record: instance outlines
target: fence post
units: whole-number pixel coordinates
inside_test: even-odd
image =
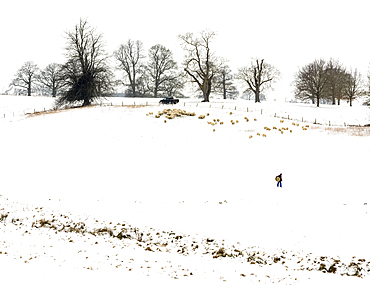
[[[222,106],[222,110],[224,108],[223,104]]]
[[[276,116],[276,112],[274,116],[275,118]]]
[[[262,114],[262,110],[264,109],[261,109],[261,116]]]
[[[289,119],[289,114],[288,116],[288,121]]]
[[[123,105],[123,100],[122,102],[122,107]]]
[[[235,105],[235,109],[236,111],[236,107]]]
[[[302,123],[304,121],[302,116]]]

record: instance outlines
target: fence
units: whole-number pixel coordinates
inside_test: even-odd
[[[339,125],[338,120],[328,120],[324,118],[320,118],[309,116],[297,116],[297,114],[291,115],[284,111],[276,112],[271,109],[266,109],[248,106],[238,105],[234,105],[234,103],[227,104],[221,103],[210,103],[190,101],[186,102],[183,101],[175,105],[171,103],[171,106],[199,108],[199,109],[206,108],[210,108],[230,110],[248,113],[256,113],[273,117],[303,122],[308,123],[332,126],[342,126],[355,125],[344,122]],[[25,116],[38,113],[54,111],[56,109],[50,108],[38,108],[40,109],[32,108],[34,109],[28,108],[29,109],[0,113],[0,119],[11,119],[24,118]],[[138,103],[134,101],[127,104],[123,101],[114,103],[112,101],[108,102],[104,102],[92,106],[108,107],[106,106],[120,106],[124,107],[133,106],[166,106],[154,101],[151,102],[147,101]]]

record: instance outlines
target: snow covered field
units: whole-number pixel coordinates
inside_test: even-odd
[[[140,99],[112,98],[107,103],[114,106],[100,106],[29,116],[25,110],[43,111],[52,107],[52,99],[0,96],[0,123],[1,135],[0,158],[0,285],[7,295],[87,294],[132,295],[201,295],[272,295],[370,295],[370,218],[368,185],[370,161],[370,129],[343,126],[370,124],[370,109],[360,106],[323,106],[318,109],[312,105],[265,102],[257,105],[252,102],[216,100],[206,104],[184,99],[176,106],[159,106],[154,99],[142,99],[143,107],[137,106]],[[156,113],[168,108],[194,112],[197,116],[183,116],[172,119],[155,118]],[[273,177],[283,172],[283,188],[277,188]],[[125,105],[135,103],[135,107],[121,106],[123,100]],[[314,120],[327,125],[313,125]]]

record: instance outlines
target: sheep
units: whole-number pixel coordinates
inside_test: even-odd
[[[280,120],[280,123],[283,123],[284,121],[285,120]]]
[[[239,123],[238,119],[237,121],[236,119],[236,123]]]
[[[249,138],[252,138],[254,136],[250,135]]]
[[[215,132],[215,129],[213,129],[213,132]]]
[[[149,115],[153,115],[153,112],[149,112]]]
[[[202,119],[206,118],[205,117],[205,115],[201,115],[197,118]]]
[[[290,133],[292,133],[292,130],[290,130]]]
[[[155,118],[160,118],[160,115],[155,115]]]
[[[310,126],[308,125],[304,126],[307,128]]]
[[[220,122],[220,125],[225,124],[222,122]]]
[[[207,116],[209,116],[209,113],[207,113]]]
[[[281,131],[281,135],[282,134],[285,132]]]
[[[255,121],[257,121],[256,117],[254,120]]]
[[[292,124],[292,125],[296,125],[293,121]]]
[[[266,137],[266,134],[262,134],[263,137]]]
[[[257,136],[260,136],[260,133],[257,133]]]
[[[230,112],[230,115],[232,115],[232,112]]]
[[[277,129],[274,125],[273,129]]]

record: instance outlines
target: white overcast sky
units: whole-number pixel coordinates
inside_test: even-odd
[[[41,69],[53,62],[64,63],[65,31],[71,31],[80,18],[87,18],[90,24],[103,34],[107,50],[110,54],[129,38],[142,41],[146,51],[155,44],[161,44],[173,51],[176,61],[181,65],[183,54],[177,35],[189,32],[196,33],[208,28],[218,33],[213,48],[216,54],[229,60],[229,64],[235,74],[239,67],[248,65],[253,57],[262,58],[280,70],[282,78],[275,86],[275,91],[268,94],[269,99],[287,100],[293,97],[291,84],[295,72],[301,67],[317,58],[336,58],[346,67],[356,68],[366,77],[370,59],[370,37],[369,5],[367,0],[342,1],[338,0],[256,0],[252,1],[240,0],[215,1],[201,0],[174,1],[170,0],[144,0],[126,1],[106,0],[102,1],[80,0],[47,1],[43,0],[4,0],[1,5],[0,28],[1,32],[0,59],[0,92],[4,92],[16,73],[25,61],[34,61]]]

